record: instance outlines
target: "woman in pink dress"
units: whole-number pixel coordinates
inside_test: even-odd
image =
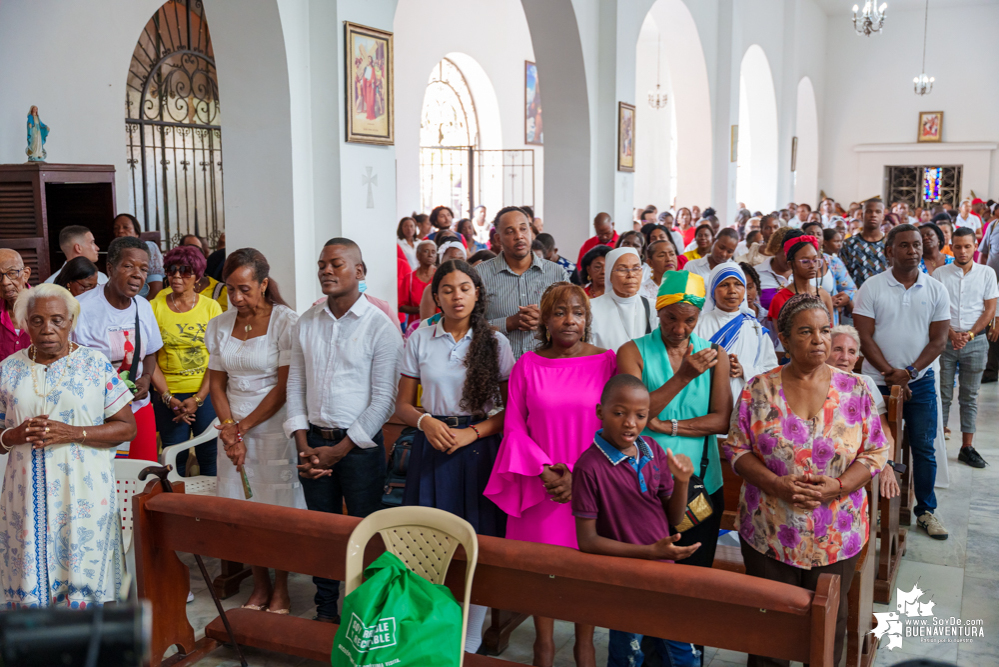
[[[577,548],[575,525],[570,506],[572,470],[580,454],[590,445],[599,426],[595,411],[603,385],[616,373],[616,354],[588,343],[591,319],[589,300],[582,288],[562,281],[549,287],[541,298],[538,337],[540,344],[536,352],[527,352],[515,365],[510,377],[503,439],[485,494],[508,515],[506,538]],[[551,666],[554,658],[553,618],[535,617],[536,636],[533,665]],[[593,627],[576,624],[574,655],[577,665],[595,666]]]

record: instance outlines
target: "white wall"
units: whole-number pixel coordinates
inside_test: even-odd
[[[459,0],[400,0],[394,19],[396,92],[396,149],[398,176],[396,218],[420,210],[419,169],[419,131],[425,91],[432,69],[446,55],[462,69],[476,105],[482,149],[533,149],[535,162],[535,213],[544,218],[544,147],[524,144],[525,106],[524,61],[535,61],[531,37],[523,7],[518,0],[493,0],[489,2],[470,2]],[[539,73],[547,137],[547,82],[543,73]],[[487,212],[490,217],[496,212],[495,208]]]
[[[808,202],[815,211],[818,206],[819,130],[815,95],[811,80],[804,76],[798,84],[797,95],[796,126],[795,135],[798,139],[797,148],[796,170],[794,174],[794,202]]]
[[[883,170],[860,170],[860,154],[855,151],[857,144],[908,144],[916,142],[919,111],[944,111],[943,142],[996,142],[999,138],[999,88],[991,84],[999,79],[999,60],[996,56],[995,38],[999,31],[999,4],[955,4],[940,8],[930,3],[926,73],[937,78],[932,93],[922,97],[913,94],[912,78],[920,74],[924,9],[890,8],[884,32],[868,38],[855,35],[848,14],[830,15],[827,26],[825,113],[821,121],[822,143],[819,185],[826,193],[843,202],[882,192]],[[987,193],[975,188],[976,195],[999,195],[999,155],[993,150],[988,170],[977,158],[965,163],[965,182],[988,183]]]

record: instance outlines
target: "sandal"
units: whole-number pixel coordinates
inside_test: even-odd
[[[246,609],[254,611],[268,611],[267,605],[259,605],[245,604],[240,607],[242,609]]]
[[[264,610],[267,612],[278,615],[288,615],[291,611],[288,609],[272,609],[268,608]]]

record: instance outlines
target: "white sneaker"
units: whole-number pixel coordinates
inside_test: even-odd
[[[931,538],[939,540],[945,540],[949,537],[947,531],[938,518],[937,519],[933,513],[927,512],[918,517],[917,522],[917,526],[923,528]]]
[[[189,603],[193,602],[195,598],[193,592],[189,591],[186,602],[189,604]]]

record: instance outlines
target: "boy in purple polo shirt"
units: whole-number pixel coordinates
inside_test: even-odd
[[[640,558],[670,562],[687,558],[699,548],[700,543],[685,547],[674,546],[680,535],[670,535],[670,525],[681,523],[686,506],[688,482],[694,470],[688,457],[665,452],[655,443],[650,444],[640,435],[647,423],[650,406],[649,393],[641,381],[632,375],[613,376],[604,387],[596,413],[603,426],[595,435],[593,444],[581,454],[574,467],[572,479],[572,510],[575,517],[579,549],[584,552],[621,557]],[[643,664],[642,635],[611,629],[609,638],[608,667],[637,667]],[[655,638],[654,643],[661,656],[668,654],[673,667],[700,666],[699,654],[690,643]]]

